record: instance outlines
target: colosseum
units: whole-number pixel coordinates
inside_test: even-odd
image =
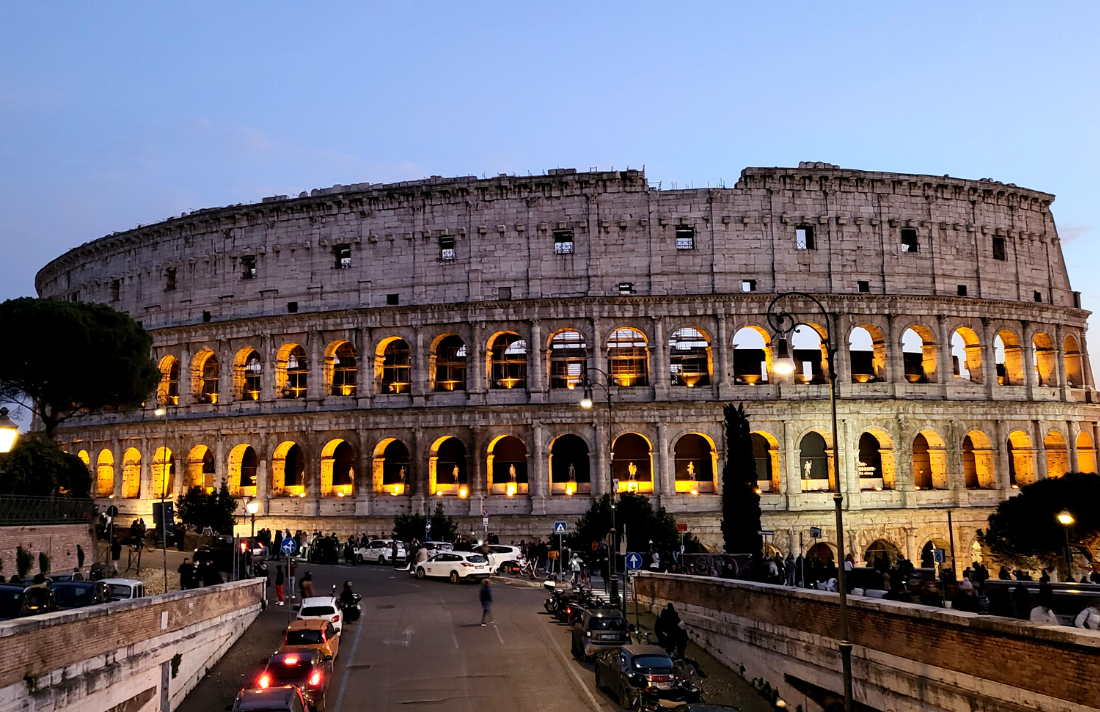
[[[155,417],[153,398],[141,412],[90,416],[61,428],[59,440],[94,470],[98,495],[132,516],[149,516],[153,499],[226,480],[234,493],[260,502],[258,525],[357,533],[387,531],[391,517],[441,504],[467,528],[481,530],[483,513],[503,539],[548,534],[555,519],[575,517],[612,486],[648,494],[711,545],[719,543],[722,405],[743,402],[749,414],[768,541],[782,552],[809,549],[811,526],[824,531],[817,552],[834,547],[833,491],[844,492],[849,541],[858,556],[887,549],[926,562],[933,548],[952,548],[967,562],[981,551],[974,535],[996,504],[1029,482],[1071,471],[1095,472],[1099,416],[1086,347],[1086,312],[1070,287],[1050,206],[1055,196],[993,181],[848,170],[806,162],[797,168],[745,168],[735,186],[661,191],[639,170],[585,173],[563,168],[537,176],[433,178],[416,182],[348,185],[196,212],[91,241],[55,259],[36,276],[40,296],[107,303],[136,317],[153,335],[167,420]],[[776,294],[812,292],[830,313],[827,319],[805,298],[783,300],[801,323],[793,335],[794,374],[778,374],[766,310]],[[833,443],[824,342],[827,327],[837,345],[838,437]],[[586,374],[595,386],[593,408],[582,408]]]

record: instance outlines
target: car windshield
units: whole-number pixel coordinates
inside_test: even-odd
[[[127,599],[131,598],[132,591],[130,585],[120,584],[109,584],[112,596],[118,599]]]
[[[317,617],[327,617],[335,614],[334,608],[330,606],[309,606],[301,609],[300,616]]]
[[[592,617],[590,620],[590,628],[594,630],[626,631],[627,628],[625,620],[621,618],[614,618]]]
[[[671,672],[673,666],[670,657],[663,655],[640,655],[632,659],[634,669]]]
[[[0,617],[9,618],[17,616],[21,610],[24,594],[23,590],[9,590],[0,591]]]
[[[287,632],[286,641],[286,645],[317,645],[323,643],[321,630],[312,630],[306,629],[304,630],[292,630]]]
[[[474,554],[466,556],[467,561],[474,563],[485,563],[488,561],[485,556],[478,554]]]
[[[83,606],[90,605],[92,601],[94,590],[93,586],[72,585],[66,584],[60,584],[52,587],[55,599],[59,606]]]

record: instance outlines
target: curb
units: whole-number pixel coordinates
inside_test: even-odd
[[[534,581],[527,579],[508,577],[496,575],[493,575],[489,577],[492,581],[504,584],[523,586],[525,587],[542,589],[543,587],[542,583],[538,581]]]

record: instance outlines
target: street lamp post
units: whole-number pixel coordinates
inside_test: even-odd
[[[1068,510],[1063,510],[1057,516],[1058,521],[1063,525],[1065,539],[1066,581],[1072,581],[1072,552],[1070,544],[1069,531],[1069,527],[1076,521]]]
[[[250,542],[250,547],[254,547],[255,533],[255,520],[256,514],[259,508],[259,503],[254,500],[247,502],[246,509],[250,516],[251,528],[251,533],[250,538],[253,542]]]
[[[794,373],[794,364],[788,339],[798,324],[794,316],[786,311],[775,309],[780,300],[794,297],[810,301],[819,309],[824,319],[830,406],[832,440],[834,451],[834,470],[836,478],[836,489],[834,496],[839,564],[838,569],[838,586],[840,598],[840,640],[839,645],[842,661],[845,712],[852,712],[852,685],[851,656],[852,644],[850,640],[846,586],[843,511],[842,475],[839,466],[839,446],[837,420],[837,374],[835,368],[836,345],[833,339],[830,315],[818,299],[809,294],[801,292],[785,292],[777,295],[768,306],[767,317],[770,325],[776,333],[778,354],[772,369],[777,373],[787,375]]]
[[[584,396],[579,404],[583,409],[591,409],[594,404],[592,397],[593,386],[601,388],[605,391],[608,413],[608,449],[607,453],[609,468],[610,500],[611,516],[611,546],[609,551],[608,574],[607,588],[616,577],[616,551],[617,541],[615,521],[615,502],[616,488],[613,465],[613,410],[611,386],[611,378],[609,374],[597,368],[587,368],[585,372]],[[589,371],[601,374],[606,381],[602,384],[592,381],[589,376]]]
[[[168,593],[167,560],[167,514],[165,504],[166,492],[171,460],[168,454],[167,444],[168,430],[167,407],[168,399],[166,391],[158,391],[158,401],[164,404],[153,411],[155,415],[163,418],[164,428],[162,442],[162,466],[160,493],[161,515],[162,549],[162,557],[164,581],[164,592]]]
[[[18,427],[9,417],[9,410],[5,407],[0,407],[0,454],[6,454],[10,453],[14,445],[18,435]]]

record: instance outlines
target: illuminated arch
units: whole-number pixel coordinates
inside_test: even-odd
[[[712,359],[710,340],[703,330],[693,326],[676,329],[669,338],[668,346],[669,350],[670,380],[671,386],[694,387],[711,385]]]
[[[157,402],[161,405],[171,405],[175,406],[179,404],[180,363],[176,356],[166,355],[159,361],[159,368],[161,375],[157,393]]]
[[[750,435],[755,463],[757,487],[762,492],[781,492],[781,465],[778,439],[773,435],[765,431],[753,431]]]
[[[140,497],[141,477],[141,454],[136,448],[131,447],[124,451],[122,469],[122,497],[125,499],[136,499]]]
[[[429,370],[432,380],[431,386],[434,392],[442,392],[463,391],[467,390],[468,356],[467,347],[463,339],[455,334],[445,334],[438,337],[432,345],[431,350]]]
[[[1056,368],[1056,355],[1054,341],[1047,333],[1039,332],[1034,335],[1032,342],[1034,351],[1034,368],[1036,376],[1036,382],[1038,386],[1058,386],[1058,376]]]
[[[962,445],[964,480],[967,489],[992,489],[996,487],[995,464],[995,455],[990,438],[982,430],[971,430],[964,437]]]
[[[257,493],[259,459],[256,451],[250,444],[237,444],[230,452],[228,459],[228,483],[231,494],[236,497],[255,497]]]
[[[591,492],[591,468],[589,447],[584,439],[574,434],[562,434],[552,439],[549,449],[549,468],[551,479],[551,493],[570,496],[576,494],[586,494]]]
[[[967,327],[959,327],[953,331],[950,340],[952,360],[953,377],[967,380],[979,384],[983,383],[982,372],[982,347],[978,336],[975,331]]]
[[[211,449],[204,445],[197,445],[189,452],[187,460],[187,471],[186,484],[187,488],[199,486],[205,492],[213,492],[215,488],[216,470],[215,458]]]
[[[948,489],[947,472],[947,457],[944,440],[936,431],[929,429],[923,429],[914,438],[912,446],[912,456],[913,478],[915,489],[919,490]]]
[[[644,435],[628,431],[616,437],[612,446],[612,468],[613,478],[619,480],[619,491],[626,492],[651,493],[654,487],[653,477],[652,444]]]
[[[755,385],[769,382],[772,365],[772,355],[770,345],[770,334],[765,330],[756,326],[746,326],[736,331],[732,339],[733,351],[733,371],[734,383],[740,385]]]
[[[799,473],[802,491],[813,491],[834,490],[836,481],[833,451],[828,445],[826,438],[822,433],[812,430],[803,436],[799,442]]]
[[[863,561],[869,565],[875,564],[879,558],[883,558],[892,566],[896,563],[900,555],[898,547],[892,542],[886,539],[879,538],[872,542],[865,551],[863,557]]]
[[[499,332],[491,337],[488,342],[489,357],[487,361],[490,389],[525,389],[527,385],[527,343],[515,332]]]
[[[801,323],[796,325],[790,337],[791,356],[795,365],[793,377],[795,383],[820,385],[826,383],[827,345],[825,341],[825,331],[820,325],[809,323]]]
[[[175,480],[175,459],[171,450],[166,447],[160,447],[155,450],[151,465],[152,487],[151,497],[155,499],[169,498],[173,496]]]
[[[911,325],[902,332],[901,346],[903,357],[905,379],[912,383],[932,383],[937,381],[937,347],[934,335],[931,329],[919,323]]]
[[[489,494],[503,494],[508,496],[527,494],[529,490],[528,469],[528,453],[525,443],[519,438],[512,435],[502,435],[494,438],[488,445],[486,463]]]
[[[358,359],[354,345],[346,340],[335,340],[326,347],[324,365],[324,382],[327,393],[332,396],[341,397],[353,397],[357,395]]]
[[[279,397],[289,399],[305,398],[308,392],[308,359],[305,349],[298,343],[288,343],[281,346],[277,354],[276,365],[276,390]]]
[[[892,440],[885,431],[878,429],[870,429],[861,433],[858,444],[856,468],[861,490],[879,491],[896,489],[896,463]]]
[[[698,433],[688,433],[679,438],[674,445],[674,475],[676,492],[694,495],[705,493],[714,493],[716,489],[716,475],[718,467],[718,457],[714,442],[708,436]]]
[[[1078,463],[1077,471],[1083,473],[1097,473],[1096,452],[1092,438],[1087,431],[1082,429],[1078,434],[1076,440]]]
[[[411,350],[408,343],[400,337],[387,337],[378,343],[375,354],[375,377],[378,394],[400,394],[409,392],[411,381]]]
[[[396,496],[409,494],[412,481],[410,466],[410,457],[408,448],[403,442],[395,438],[386,438],[379,442],[374,449],[372,464],[372,477],[373,491],[379,493],[383,492]]]
[[[86,450],[82,449],[78,451],[77,456],[82,462],[85,466],[90,472],[90,456]]]
[[[1025,432],[1018,430],[1010,433],[1007,444],[1009,468],[1009,477],[1010,485],[1014,488],[1022,487],[1032,483],[1036,480],[1035,451],[1031,439]]]
[[[1082,355],[1078,341],[1074,335],[1070,334],[1065,337],[1063,344],[1063,355],[1067,386],[1074,388],[1085,388],[1085,380]]]
[[[214,404],[218,403],[219,393],[220,365],[216,355],[211,349],[204,349],[194,357],[192,371],[192,391],[196,403],[205,403]]]
[[[302,447],[294,441],[283,441],[275,448],[272,458],[272,496],[302,497],[306,492],[305,481],[306,458]]]
[[[851,377],[853,383],[860,383],[879,382],[887,380],[887,367],[886,340],[881,329],[869,324],[861,324],[852,328],[849,333],[848,342]]]
[[[322,497],[344,497],[354,494],[356,452],[352,445],[345,440],[337,438],[329,441],[322,450],[321,457],[320,484],[320,493]]]
[[[583,384],[584,376],[587,367],[588,351],[587,340],[581,332],[574,329],[563,329],[551,335],[548,342],[549,359],[549,383],[551,389],[573,389]]]
[[[1023,350],[1020,338],[1012,329],[1001,329],[997,334],[994,340],[994,357],[996,366],[998,383],[1004,386],[1024,386],[1024,367]]]
[[[263,366],[261,356],[257,350],[251,347],[246,347],[239,350],[234,358],[233,371],[234,392],[236,398],[243,400],[259,400],[262,393],[262,376]]]
[[[608,372],[615,385],[621,387],[641,387],[649,385],[648,341],[644,333],[637,329],[629,327],[620,327],[613,330],[607,341],[607,356]]]
[[[1069,453],[1066,441],[1063,435],[1058,430],[1050,430],[1044,439],[1044,446],[1048,478],[1056,478],[1062,476],[1071,470],[1069,459]]]
[[[429,449],[428,467],[429,471],[429,491],[432,495],[467,497],[470,491],[469,462],[466,446],[457,437],[446,435],[436,439]]]
[[[114,494],[114,454],[108,449],[104,448],[100,452],[97,459],[96,476],[96,489],[97,497],[102,498],[113,498]]]

